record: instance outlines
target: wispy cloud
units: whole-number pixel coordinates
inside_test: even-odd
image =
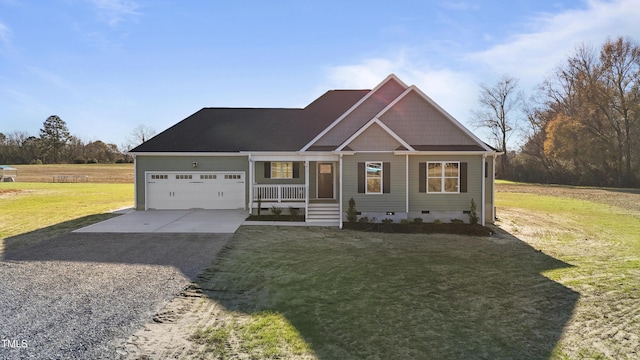
[[[12,35],[12,33],[11,29],[1,22],[0,23],[0,41],[3,45],[7,46],[10,44],[10,40]]]
[[[138,10],[139,6],[135,1],[127,0],[88,0],[97,10],[100,18],[105,21],[111,26],[116,26],[127,19],[137,16],[140,14]]]
[[[531,20],[531,24],[527,24],[531,31],[514,35],[506,41],[483,51],[470,54],[466,58],[473,63],[481,64],[490,70],[498,74],[505,73],[521,78],[526,82],[539,81],[541,77],[548,73],[574,51],[577,45],[585,43],[597,46],[603,42],[607,37],[615,37],[619,35],[634,35],[640,33],[640,7],[637,0],[616,0],[612,1],[588,0],[586,9],[570,10],[555,14],[541,14]]]
[[[328,88],[345,88],[349,89],[368,88],[373,88],[391,73],[395,74],[407,84],[414,84],[452,115],[461,121],[465,121],[469,114],[469,104],[475,104],[477,99],[477,84],[471,75],[464,72],[456,71],[450,68],[434,68],[415,59],[405,52],[400,52],[399,54],[387,57],[365,59],[358,63],[354,64],[330,67],[327,71]]]
[[[473,2],[465,1],[446,1],[441,4],[442,7],[452,10],[464,11],[471,10],[478,10],[480,6],[479,4]]]

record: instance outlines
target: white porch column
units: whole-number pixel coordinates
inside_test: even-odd
[[[485,175],[487,170],[486,165],[486,154],[482,154],[482,170],[481,179],[482,183],[481,192],[481,202],[482,200],[481,210],[482,214],[481,223],[482,226],[485,226],[486,218],[486,179]]]
[[[339,229],[343,229],[343,155],[342,152],[339,156],[339,194],[339,220]]]
[[[406,206],[405,211],[407,214],[407,219],[409,219],[408,213],[409,211],[409,160],[409,156],[410,155],[406,154],[405,169],[405,177],[406,183],[405,187],[406,195]]]
[[[309,160],[305,160],[304,164],[305,168],[305,220],[308,219],[309,196],[309,185],[310,187],[309,180],[309,172],[310,174],[309,165]]]
[[[249,203],[248,201],[249,206],[248,211],[249,209],[249,213],[251,213],[253,206],[253,186],[255,181],[254,180],[255,175],[254,174],[254,163],[251,154],[248,154],[249,166],[249,177],[248,181],[249,189]]]

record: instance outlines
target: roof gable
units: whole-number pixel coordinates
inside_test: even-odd
[[[378,119],[374,118],[349,138],[337,148],[338,151],[345,150],[347,147],[353,151],[393,151],[399,149],[408,150],[412,147],[402,139]]]
[[[336,147],[341,144],[350,136],[362,127],[406,89],[407,85],[400,80],[395,75],[391,74],[382,82],[348,110],[305,146],[301,150],[307,150],[313,147]]]

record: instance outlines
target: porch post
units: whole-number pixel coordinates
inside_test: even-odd
[[[339,198],[339,229],[343,229],[343,185],[342,187],[343,181],[343,155],[344,154],[340,153],[339,158],[339,193],[340,191]]]
[[[310,174],[309,167],[309,160],[305,160],[305,164],[304,162],[305,168],[305,221],[307,221],[308,217],[309,197],[309,172]]]
[[[249,190],[249,203],[248,201],[249,206],[248,211],[249,209],[249,214],[251,214],[253,206],[253,195],[254,173],[254,162],[250,153],[248,154],[249,166],[249,178],[247,182],[248,182]]]
[[[486,153],[482,155],[482,172],[481,177],[482,185],[481,190],[482,188],[481,198],[482,204],[481,208],[482,216],[481,225],[485,227],[486,212],[485,214],[486,208],[486,179],[485,175],[487,170],[486,167]]]

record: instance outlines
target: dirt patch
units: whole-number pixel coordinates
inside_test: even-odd
[[[8,196],[17,194],[23,192],[23,190],[17,189],[0,189],[0,197],[3,196]]]

